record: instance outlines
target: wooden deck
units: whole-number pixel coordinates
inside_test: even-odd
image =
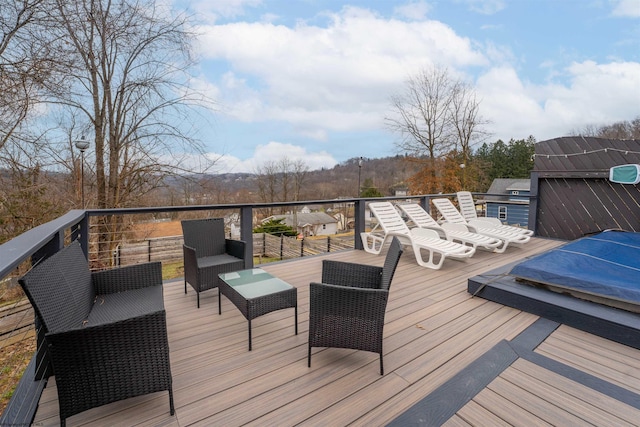
[[[170,417],[167,392],[141,396],[90,410],[67,419],[69,425],[231,426],[238,425],[315,425],[322,426],[403,424],[403,415],[424,413],[422,425],[638,425],[640,421],[640,351],[581,331],[541,320],[537,316],[468,295],[467,278],[559,245],[556,241],[535,238],[523,247],[509,249],[501,255],[481,251],[467,262],[447,261],[439,272],[417,266],[411,249],[405,250],[392,285],[385,326],[385,375],[380,377],[377,354],[341,349],[314,349],[311,368],[307,368],[308,299],[309,281],[320,279],[321,259],[326,258],[381,265],[384,258],[355,250],[267,265],[264,269],[298,287],[299,335],[294,335],[292,308],[272,313],[253,320],[253,351],[247,351],[247,322],[224,296],[222,316],[217,313],[217,292],[211,291],[201,295],[201,308],[197,310],[194,291],[184,294],[182,281],[165,283],[176,413]],[[59,424],[55,382],[53,377],[44,391],[34,424],[44,426]],[[527,348],[526,341],[541,327],[553,332],[534,348]],[[497,371],[492,356],[504,364]],[[504,354],[516,355],[505,362]]]

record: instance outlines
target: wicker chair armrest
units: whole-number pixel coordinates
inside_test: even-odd
[[[188,256],[192,258],[193,260],[197,259],[196,249],[192,247],[187,245],[188,244],[183,244],[183,250],[185,257]]]
[[[388,290],[376,289],[359,288],[312,282],[310,284],[310,316],[324,316],[328,315],[344,317],[352,317],[372,319],[384,323],[384,316],[389,294]]]
[[[161,262],[146,263],[128,266],[91,273],[92,281],[94,288],[96,294],[107,294],[143,288],[153,286],[162,285],[162,269]]]
[[[322,269],[322,283],[360,288],[371,288],[376,289],[380,287],[382,275],[382,267],[338,261],[328,260],[323,260]]]
[[[226,243],[226,253],[240,259],[245,259],[245,254],[246,242],[238,240],[225,239]]]
[[[194,284],[198,284],[198,263],[197,258],[196,249],[185,244],[183,244],[183,251],[184,273],[185,281]]]

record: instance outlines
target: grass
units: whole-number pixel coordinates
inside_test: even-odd
[[[184,276],[184,270],[183,261],[177,261],[173,262],[162,262],[162,276],[163,280],[169,280]]]
[[[0,378],[0,413],[2,413],[11,398],[24,371],[32,358],[36,348],[36,341],[34,336],[29,339],[26,339],[7,346],[3,347],[0,356],[0,366],[2,366]]]
[[[4,280],[0,285],[0,307],[2,307],[14,304],[20,300],[25,296],[20,286],[11,284],[11,280]]]

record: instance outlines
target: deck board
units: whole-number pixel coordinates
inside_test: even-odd
[[[640,366],[640,352],[629,347],[602,338],[592,339],[590,335],[569,327],[562,327],[555,332],[538,348],[537,352],[586,372],[632,391],[640,394],[640,369],[626,369],[631,366]]]
[[[446,261],[442,269],[435,271],[418,266],[410,248],[403,255],[394,278],[386,314],[384,348],[385,376],[379,375],[377,354],[343,349],[313,349],[311,369],[307,367],[309,282],[321,279],[321,259],[328,259],[382,265],[384,257],[353,250],[259,266],[298,288],[298,336],[294,335],[293,308],[268,314],[253,320],[253,351],[247,351],[247,321],[223,295],[222,314],[218,315],[218,295],[216,290],[201,294],[201,308],[197,310],[195,292],[190,288],[185,296],[183,281],[176,280],[165,283],[165,292],[176,414],[169,416],[167,392],[137,397],[90,410],[69,418],[68,425],[157,425],[162,426],[257,425],[386,425],[499,343],[513,339],[537,320],[537,316],[469,295],[467,291],[467,279],[559,245],[558,241],[535,238],[525,246],[510,248],[502,255],[481,251],[465,262]],[[640,418],[638,410],[526,361],[519,360],[445,422],[450,426],[478,425],[479,420],[492,420],[493,425],[525,424],[532,425],[584,422],[577,414],[585,406],[593,406],[585,417],[598,424],[607,414],[624,424]],[[560,326],[536,351],[562,362],[580,357],[571,365],[636,391],[640,376],[640,351],[585,333]],[[35,421],[38,425],[49,426],[59,424],[55,384],[53,377],[44,391]],[[545,394],[556,396],[569,410],[560,410],[545,399]]]

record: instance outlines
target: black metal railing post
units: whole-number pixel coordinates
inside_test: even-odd
[[[86,258],[89,259],[89,237],[90,227],[89,216],[86,211],[82,220],[79,225],[79,234],[78,239],[80,243],[81,247]]]
[[[280,237],[280,260],[283,260],[284,244],[284,234],[281,234]]]
[[[528,216],[528,229],[533,230],[535,236],[537,233],[537,217],[538,211],[539,189],[539,184],[540,176],[539,172],[531,172],[530,183],[529,215]]]
[[[362,250],[365,248],[360,237],[365,230],[365,208],[366,204],[365,200],[359,199],[355,201],[354,208],[354,215],[355,219],[354,230],[354,245],[355,249]]]
[[[242,206],[240,209],[240,239],[245,242],[245,268],[253,268],[253,211],[252,206]]]

